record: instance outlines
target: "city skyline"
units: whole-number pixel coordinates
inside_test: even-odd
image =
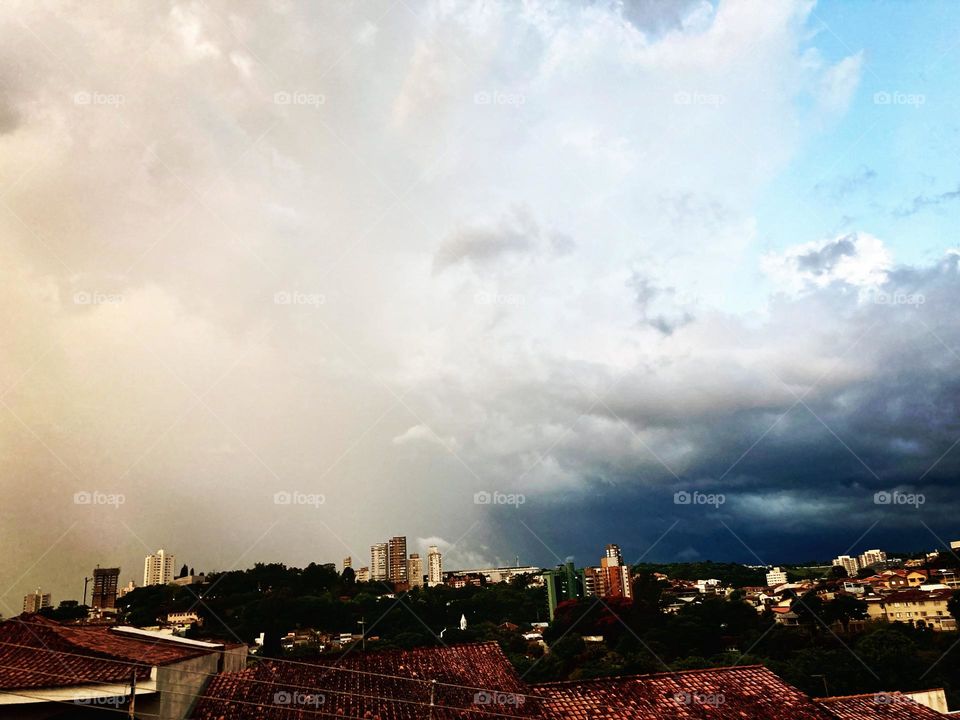
[[[441,558],[444,554],[435,546],[428,546],[426,554],[410,553],[405,564],[409,574],[415,566],[422,570],[420,583],[409,582],[409,588],[444,584],[446,575],[463,574],[484,570],[509,570],[513,568],[535,568],[546,575],[569,566],[580,571],[580,592],[585,596],[599,595],[605,597],[632,597],[632,588],[628,581],[630,567],[638,563],[625,561],[619,544],[607,543],[599,560],[586,556],[579,561],[572,555],[541,564],[521,565],[517,555],[512,564],[492,564],[452,567],[444,563],[435,563],[431,571],[431,557]],[[755,565],[748,562],[741,563],[744,567],[766,569],[767,585],[775,585],[786,581],[786,573],[781,567],[821,567],[842,566],[850,577],[855,577],[860,569],[872,566],[884,567],[889,562],[902,563],[902,559],[889,557],[888,551],[873,547],[853,556],[842,554],[832,559],[818,558],[805,565],[788,562]],[[89,607],[97,609],[94,598],[99,583],[101,595],[110,600],[99,607],[113,608],[117,598],[130,590],[130,586],[119,587],[123,574],[121,568],[102,568],[97,566],[90,578],[78,578],[82,585],[84,580],[90,581]],[[24,609],[30,597],[30,607],[56,607],[61,601],[81,601],[83,592],[75,595],[68,590],[62,596],[50,591],[37,594],[41,585],[23,596]],[[341,558],[339,569],[336,560],[315,560],[315,564],[332,566],[342,573],[348,566],[354,570],[357,581],[387,584],[397,582],[389,578],[389,561],[385,579],[372,578],[368,566],[354,566],[353,555]],[[905,554],[924,556],[929,559],[939,552],[952,553],[960,550],[960,539],[939,548],[913,550]],[[381,545],[388,548],[389,542],[371,544],[371,551]],[[158,556],[156,552],[145,559],[148,564]],[[268,562],[275,562],[294,567],[280,558]],[[141,583],[132,580],[133,587],[144,587]],[[400,581],[400,588],[408,588],[406,581]],[[359,577],[365,570],[367,574],[366,580]],[[202,574],[208,575],[221,571],[213,570]],[[165,554],[172,562],[175,555]],[[178,579],[171,574],[169,582]],[[231,570],[243,570],[247,567],[238,567]],[[645,563],[653,561],[641,558]]]

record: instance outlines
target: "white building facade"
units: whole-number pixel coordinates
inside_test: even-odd
[[[766,583],[768,587],[774,587],[778,585],[785,584],[787,581],[787,573],[781,567],[775,567],[766,573]]]
[[[423,576],[423,561],[419,554],[414,553],[409,556],[408,563],[408,570],[407,574],[410,587],[422,587],[424,583]]]
[[[427,557],[428,563],[428,585],[431,587],[443,584],[442,565],[442,556],[437,546],[433,545],[428,547],[428,553]]]
[[[145,558],[143,586],[160,585],[165,585],[171,583],[173,579],[174,573],[175,555],[168,555],[162,547],[154,554],[150,555]]]
[[[855,576],[860,568],[860,564],[857,558],[846,555],[841,555],[832,561],[833,566],[839,566],[844,568],[847,572],[848,576],[853,577]]]
[[[388,543],[377,543],[371,546],[370,580],[375,581],[386,581],[388,578]]]

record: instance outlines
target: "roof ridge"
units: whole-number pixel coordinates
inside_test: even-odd
[[[641,679],[680,675],[689,675],[708,672],[729,671],[735,671],[751,669],[763,669],[773,673],[762,664],[754,664],[750,665],[738,665],[707,668],[700,668],[681,670],[674,670],[655,673],[604,676],[586,679],[575,679],[537,683],[531,687],[553,686],[567,684],[585,684],[594,682]]]
[[[828,702],[844,700],[859,699],[863,699],[877,696],[878,695],[886,695],[890,696],[897,695],[903,695],[903,691],[879,691],[871,693],[864,693],[849,695],[835,696],[816,698],[810,698],[815,702]]]

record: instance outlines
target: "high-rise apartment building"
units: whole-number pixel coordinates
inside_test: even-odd
[[[150,555],[145,558],[144,572],[144,586],[159,585],[165,585],[172,582],[174,574],[175,556],[169,555],[161,548],[154,554]]]
[[[601,573],[605,585],[604,592],[604,597],[615,597],[632,598],[632,587],[629,566],[624,563],[620,549],[616,544],[607,544],[605,551],[605,555],[601,560]]]
[[[42,609],[52,607],[51,597],[50,593],[44,593],[38,588],[36,592],[25,595],[23,602],[23,613],[37,613]]]
[[[371,546],[370,580],[375,581],[386,581],[388,578],[388,543],[377,543]]]
[[[365,583],[371,581],[371,575],[369,567],[363,566],[365,567],[360,567],[356,573],[356,582],[361,583]]]
[[[556,607],[561,602],[584,597],[584,574],[576,570],[573,560],[569,560],[555,569],[545,571],[544,575],[547,595],[549,618],[553,620]]]
[[[887,554],[885,552],[878,549],[871,549],[873,550],[868,550],[859,556],[858,561],[861,568],[869,567],[886,562],[887,558]]]
[[[91,603],[92,609],[115,609],[117,600],[120,568],[104,568],[96,567],[93,572],[93,585]]]
[[[423,572],[423,562],[419,555],[415,553],[410,555],[407,564],[407,569],[408,580],[410,587],[422,587],[424,583]]]
[[[437,546],[433,545],[428,548],[427,560],[428,570],[428,585],[431,587],[443,584],[442,565],[442,556]]]
[[[606,593],[605,573],[602,572],[601,568],[593,567],[587,567],[583,569],[583,576],[582,580],[584,597],[604,597]]]
[[[352,558],[351,556],[347,556],[343,558],[343,571],[347,568],[351,568],[352,566]]]
[[[389,581],[395,584],[407,586],[408,582],[407,555],[407,540],[405,536],[395,536],[388,541],[388,577]]]
[[[832,566],[842,566],[847,572],[848,576],[855,577],[860,567],[858,559],[847,555],[841,555],[832,561]]]

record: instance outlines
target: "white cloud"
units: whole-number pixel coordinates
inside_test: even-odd
[[[781,405],[780,392],[751,373],[770,357],[801,381],[830,354],[817,339],[776,338],[790,353],[728,314],[745,306],[741,273],[757,269],[756,199],[810,137],[797,115],[798,96],[844,99],[859,61],[810,64],[804,56],[808,3],[723,1],[714,12],[703,2],[668,17],[627,23],[615,4],[430,2],[407,12],[385,1],[362,6],[235,3],[141,5],[111,17],[92,5],[7,7],[0,28],[0,77],[19,79],[0,117],[3,256],[0,293],[16,311],[0,318],[4,383],[25,378],[5,400],[36,432],[42,443],[8,416],[0,471],[18,488],[47,487],[42,503],[32,491],[4,497],[10,513],[46,520],[0,534],[12,557],[38,556],[55,538],[78,474],[127,488],[126,519],[150,545],[168,545],[173,534],[197,553],[190,565],[229,564],[230,543],[210,543],[263,520],[263,492],[295,489],[326,494],[326,523],[344,542],[361,547],[390,532],[453,537],[481,515],[469,500],[479,483],[507,491],[516,483],[567,490],[606,472],[629,472],[651,443],[669,463],[692,463],[699,439],[673,431],[688,417],[719,417],[722,410]],[[829,276],[858,286],[880,279],[886,257],[879,242],[860,234],[855,258],[832,265]],[[294,564],[341,551],[340,541],[314,522],[310,544],[291,536],[262,547]],[[130,567],[143,555],[139,542],[113,522],[96,559]],[[797,269],[798,252],[768,262],[789,282],[823,286],[825,278]],[[630,278],[656,276],[659,302],[642,309]],[[80,543],[56,559],[63,578],[92,559]],[[619,378],[624,382],[607,402],[637,433],[590,404]],[[120,304],[75,305],[78,290],[121,295]],[[197,524],[192,507],[222,506],[223,525]],[[76,103],[77,91],[123,96],[122,104]],[[277,303],[276,293],[326,298],[324,303]],[[449,452],[411,452],[438,437]],[[677,329],[667,337],[649,326],[660,319]],[[438,248],[448,270],[434,273]],[[21,25],[35,28],[51,55]],[[719,390],[709,373],[730,383]]]
[[[432,443],[451,450],[455,452],[459,445],[455,438],[451,437],[442,438],[437,435],[427,426],[423,424],[419,424],[410,427],[399,435],[393,438],[392,443],[395,445],[402,445],[422,443]]]
[[[884,283],[893,264],[892,256],[881,240],[867,233],[858,232],[839,236],[829,240],[813,241],[789,248],[783,252],[767,254],[762,260],[763,269],[774,279],[778,288],[790,292],[798,292],[812,288],[824,288],[836,282],[844,283],[859,290],[875,289]]]

